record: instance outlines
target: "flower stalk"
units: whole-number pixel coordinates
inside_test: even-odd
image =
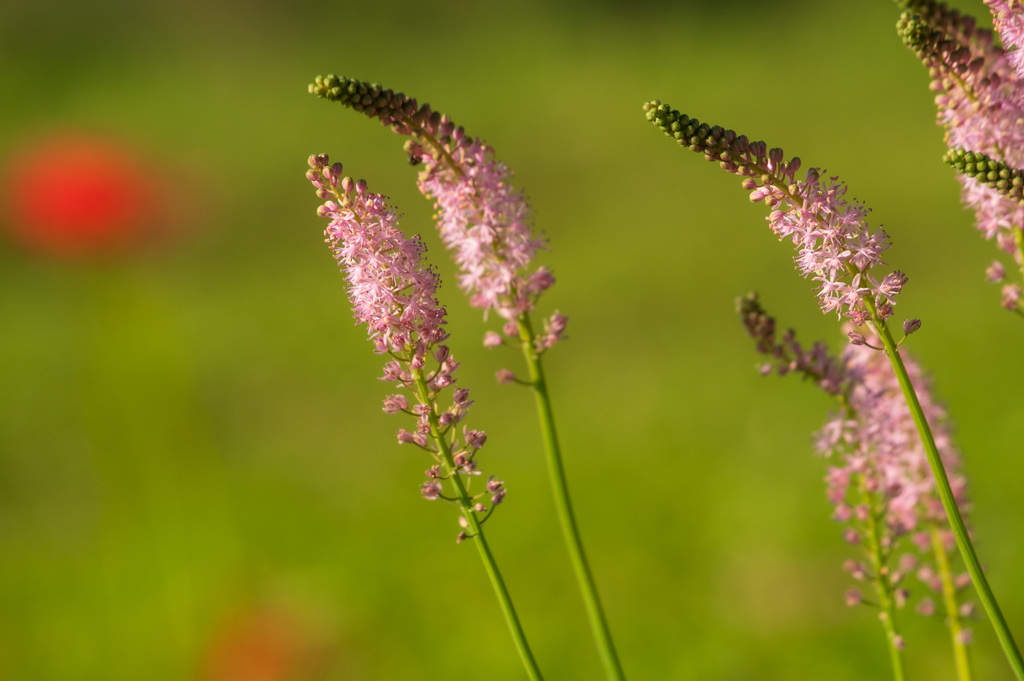
[[[481,522],[478,518],[475,503],[466,488],[461,477],[456,473],[450,476],[457,495],[457,501],[462,510],[462,517],[466,519],[471,538],[475,541],[480,556],[499,602],[502,611],[520,657],[529,677],[533,681],[543,681],[542,675],[530,648],[510,595],[495,559],[486,540]],[[436,401],[430,397],[426,381],[421,369],[412,369],[412,374],[421,404],[432,404],[433,408],[427,415],[432,437],[449,472],[458,471],[459,467],[455,462],[450,446],[439,422]]]
[[[417,183],[422,195],[434,201],[438,231],[459,269],[458,282],[471,305],[504,318],[503,335],[490,331],[485,338],[486,347],[521,344],[531,381],[521,381],[507,368],[497,372],[500,383],[528,383],[534,391],[557,514],[601,660],[610,681],[625,679],[584,550],[570,498],[540,356],[563,338],[568,318],[556,312],[545,320],[542,333],[535,332],[530,318],[538,299],[556,280],[546,268],[534,266],[535,253],[546,248],[546,241],[532,230],[532,211],[523,193],[512,185],[512,171],[495,157],[493,149],[479,139],[471,137],[447,116],[433,110],[429,104],[371,83],[336,75],[318,76],[309,87],[310,93],[338,103],[378,120],[398,134],[408,137],[404,149],[412,166],[422,166]]]
[[[929,532],[936,561],[938,575],[941,581],[942,597],[947,619],[947,623],[950,633],[958,681],[971,681],[971,670],[966,647],[966,639],[968,632],[963,627],[960,619],[959,606],[957,599],[957,590],[950,567],[950,563],[938,525],[933,523]]]
[[[881,339],[913,418],[926,453],[935,481],[938,494],[953,532],[959,552],[963,558],[972,581],[1007,659],[1018,681],[1024,681],[1024,661],[989,584],[965,525],[932,434],[909,376],[886,322],[879,318],[871,301],[866,301],[872,316],[872,324]]]
[[[345,275],[355,318],[366,326],[377,354],[390,356],[382,378],[410,392],[417,405],[400,392],[384,399],[383,411],[390,414],[403,413],[417,418],[415,432],[399,429],[397,442],[413,444],[426,451],[434,460],[419,491],[425,499],[453,501],[460,509],[458,542],[474,540],[530,681],[543,680],[482,527],[505,497],[504,483],[490,478],[483,491],[471,496],[469,486],[477,472],[477,454],[487,440],[485,433],[463,427],[461,437],[456,428],[472,405],[467,388],[455,388],[458,365],[447,344],[446,311],[436,298],[438,275],[424,263],[425,248],[418,237],[407,238],[397,225],[398,217],[382,195],[368,192],[365,182],[342,176],[342,164],[330,162],[326,155],[311,155],[307,175],[323,202],[316,213],[331,220],[325,231],[326,240]],[[442,409],[440,399],[451,388],[451,405]],[[454,491],[454,497],[443,494],[445,480]],[[429,362],[436,361],[436,369],[426,370]],[[483,503],[489,494],[490,509]]]
[[[904,681],[905,673],[903,656],[904,642],[898,631],[894,594],[887,565],[888,553],[882,544],[879,512],[874,507],[873,499],[867,489],[865,480],[862,476],[858,483],[863,504],[869,509],[865,525],[868,542],[867,554],[872,562],[873,573],[872,580],[875,586],[880,608],[879,619],[886,633],[889,655],[895,681]]]
[[[819,283],[817,292],[822,312],[836,311],[857,325],[869,324],[880,337],[922,443],[941,503],[973,582],[1010,665],[1019,681],[1024,681],[1024,662],[985,576],[964,523],[932,433],[886,320],[893,315],[895,300],[908,278],[897,270],[879,280],[873,272],[882,264],[881,255],[889,246],[888,236],[880,229],[872,231],[865,220],[867,211],[862,204],[845,201],[845,186],[833,178],[824,183],[821,169],[808,169],[806,179],[798,180],[795,174],[801,164],[797,157],[786,162],[782,148],[769,149],[763,141],[753,142],[731,130],[705,124],[655,100],[643,105],[648,119],[670,137],[741,178],[753,202],[765,202],[771,210],[767,219],[773,232],[781,238],[789,238],[797,248],[796,267],[804,277],[811,277]],[[919,320],[904,321],[905,334],[920,327]]]
[[[576,578],[579,585],[599,653],[608,678],[622,681],[625,676],[615,648],[590,567],[588,563],[570,499],[567,480],[561,455],[552,408],[540,355],[537,351],[535,337],[528,314],[522,314],[517,320],[524,357],[528,367],[531,387],[535,397],[541,428],[550,480],[560,524]]]

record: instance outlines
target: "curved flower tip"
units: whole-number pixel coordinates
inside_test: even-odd
[[[530,207],[523,193],[512,185],[512,172],[496,158],[492,149],[480,140],[469,136],[447,116],[432,110],[428,103],[420,104],[403,93],[385,89],[382,85],[331,74],[317,77],[309,87],[311,93],[378,119],[397,133],[410,136],[404,147],[411,163],[425,165],[417,181],[421,192],[435,202],[439,232],[459,267],[459,285],[474,307],[495,311],[506,319],[513,319],[532,310],[538,297],[554,283],[554,278],[545,267],[532,269],[536,252],[546,248],[546,241],[533,232]]]
[[[764,202],[771,211],[767,219],[772,230],[781,239],[790,239],[798,252],[794,260],[801,275],[818,282],[817,293],[822,311],[845,315],[860,324],[875,316],[883,320],[891,316],[894,299],[908,279],[900,272],[893,272],[878,280],[874,268],[884,264],[880,256],[890,246],[888,236],[883,230],[870,228],[866,220],[868,211],[862,203],[846,201],[846,185],[835,176],[826,178],[823,170],[811,167],[800,180],[795,173],[802,166],[799,157],[787,161],[781,148],[768,148],[766,142],[750,142],[747,137],[718,126],[709,126],[656,100],[644,104],[647,118],[680,144],[705,155],[706,160],[719,162],[722,168],[743,178],[743,187],[750,191],[750,201]]]

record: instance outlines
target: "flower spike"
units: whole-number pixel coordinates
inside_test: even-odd
[[[944,159],[959,170],[963,204],[974,209],[978,228],[986,239],[995,239],[999,247],[1013,256],[1024,275],[1024,206],[1020,203],[1021,193],[1019,168],[1024,168],[1024,75],[1019,48],[1010,52],[993,43],[992,32],[974,28],[973,19],[933,2],[910,2],[911,9],[919,14],[903,13],[896,27],[904,41],[926,65],[932,78],[931,89],[937,92],[938,123],[946,129],[946,142],[952,148]],[[1024,24],[1024,11],[1017,0],[986,0],[993,13],[996,25],[1006,46],[1020,46]],[[1024,315],[1024,305],[1018,303],[1011,289],[1004,289],[1003,306]]]
[[[419,490],[424,500],[453,502],[459,507],[457,543],[474,539],[530,680],[543,681],[505,585],[481,528],[505,497],[504,483],[490,477],[482,490],[471,494],[473,478],[478,475],[476,456],[487,440],[485,433],[462,426],[461,433],[453,426],[463,420],[473,403],[466,388],[455,388],[458,365],[446,344],[445,309],[436,298],[438,276],[424,261],[425,248],[417,235],[408,239],[398,227],[398,216],[383,195],[369,192],[365,181],[342,176],[343,167],[324,154],[310,156],[307,175],[319,198],[327,200],[317,209],[318,215],[331,219],[324,236],[348,283],[348,293],[357,322],[366,325],[376,352],[393,358],[385,364],[383,380],[394,382],[412,396],[411,400],[401,393],[384,398],[384,413],[405,413],[417,419],[414,431],[398,430],[398,444],[416,444],[434,459]]]
[[[850,331],[851,340],[840,356],[831,355],[825,343],[815,343],[811,350],[803,350],[791,329],[777,342],[775,320],[765,312],[755,293],[737,300],[737,310],[759,353],[770,355],[780,375],[798,372],[837,398],[837,409],[814,439],[818,453],[832,462],[825,478],[828,499],[834,507],[833,518],[844,525],[843,537],[847,543],[863,551],[866,562],[847,560],[844,567],[855,580],[873,583],[895,668],[902,669],[902,642],[897,625],[897,611],[905,606],[909,592],[902,585],[919,565],[918,578],[943,598],[952,637],[962,636],[957,593],[965,584],[957,586],[948,561],[953,541],[921,441],[916,436],[914,420],[884,354],[875,348],[881,342]],[[931,397],[929,381],[911,357],[903,356],[928,420],[932,425],[946,466],[951,470],[954,493],[962,514],[966,508],[966,480],[959,471],[960,457],[951,442],[945,411]],[[858,589],[848,589],[845,598],[848,605],[865,604]],[[935,603],[929,597],[918,606],[919,611],[934,613]],[[962,643],[956,648],[958,657],[962,654]]]
[[[438,231],[460,269],[459,284],[474,307],[495,311],[509,321],[533,310],[538,297],[554,283],[554,278],[546,268],[532,265],[537,252],[546,248],[546,241],[534,233],[532,227],[532,211],[523,193],[511,186],[512,173],[506,165],[495,159],[493,150],[479,139],[471,138],[447,116],[432,110],[428,103],[422,104],[400,92],[384,89],[381,85],[334,75],[318,76],[309,87],[311,93],[378,119],[398,134],[410,137],[404,148],[413,165],[424,165],[417,182],[421,192],[435,202]],[[538,344],[538,351],[544,351],[564,335],[557,333],[547,335],[545,341]],[[566,318],[556,313],[547,324],[564,327]]]
[[[867,209],[860,203],[848,203],[845,198],[846,186],[835,177],[825,179],[823,170],[811,168],[798,180],[796,174],[802,164],[796,156],[786,162],[782,148],[768,148],[764,141],[751,142],[734,131],[702,123],[656,100],[643,105],[648,119],[681,145],[703,154],[707,160],[719,162],[723,169],[744,178],[742,186],[749,191],[751,202],[764,202],[772,209],[767,219],[772,230],[781,239],[789,238],[798,250],[795,263],[800,274],[817,282],[821,311],[845,315],[860,325],[875,315],[882,320],[891,316],[895,298],[907,280],[901,272],[891,273],[878,280],[875,268],[884,264],[880,256],[889,246],[888,236],[880,229],[871,230],[866,221]]]

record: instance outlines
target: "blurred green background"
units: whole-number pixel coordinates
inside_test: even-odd
[[[492,144],[528,193],[552,250],[543,257],[559,279],[542,304],[570,316],[570,339],[548,355],[547,364],[576,508],[625,667],[631,679],[888,679],[887,653],[872,609],[844,607],[842,561],[852,555],[832,520],[810,440],[831,406],[825,394],[797,380],[759,377],[756,357],[733,312],[733,297],[757,289],[769,310],[804,339],[842,340],[835,319],[820,315],[811,291],[733,177],[674,145],[644,120],[641,103],[658,97],[692,116],[731,127],[841,175],[893,236],[888,261],[911,275],[897,313],[925,322],[911,344],[951,411],[971,482],[975,541],[1012,628],[1024,638],[1024,505],[1022,320],[1002,310],[982,271],[996,254],[960,208],[923,69],[894,33],[898,12],[890,2],[585,2],[293,3],[6,0],[0,7],[0,151],[6,157],[53,130],[115,136],[141,153],[183,229],[149,248],[75,259],[48,257],[6,237],[0,243],[0,680],[521,679],[521,668],[474,549],[455,545],[455,513],[418,497],[425,457],[394,444],[402,419],[381,413],[380,361],[351,319],[341,278],[323,244],[315,197],[303,175],[309,153],[326,152],[399,205],[407,232],[422,232],[440,271],[463,385],[473,389],[472,425],[489,433],[482,466],[506,480],[509,498],[487,529],[540,664],[550,679],[598,679],[601,675],[553,511],[530,394],[494,384],[495,369],[521,367],[514,351],[482,349],[483,319],[463,302],[397,137],[373,122],[305,93],[314,74],[332,72],[375,81],[425,100]],[[911,679],[953,679],[946,629],[909,611],[904,616]],[[979,679],[1011,678],[988,625],[977,622],[974,656]],[[980,1],[958,6],[987,15]]]

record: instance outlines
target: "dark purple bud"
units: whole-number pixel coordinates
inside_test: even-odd
[[[456,540],[457,545],[468,538],[468,536],[466,532],[460,532],[457,537]]]
[[[903,328],[905,335],[909,335],[915,332],[921,328],[921,319],[906,319],[903,323]]]
[[[421,484],[421,493],[424,498],[428,500],[436,500],[441,494],[443,490],[441,483],[437,481],[428,481]]]
[[[361,179],[356,182],[355,188],[357,194],[362,195],[366,194],[367,188],[367,184],[365,180]]]
[[[545,267],[541,267],[530,276],[530,289],[532,293],[539,294],[550,288],[555,282],[555,277]]]
[[[848,333],[848,337],[852,345],[866,345],[867,342],[865,337],[861,334],[855,331],[851,331]]]
[[[504,483],[503,481],[496,480],[494,476],[490,476],[486,484],[487,492],[494,493],[501,489]]]
[[[453,397],[453,401],[457,404],[461,405],[465,404],[468,399],[469,393],[469,389],[465,388],[455,390]]]
[[[471,430],[467,428],[464,428],[464,436],[466,444],[473,449],[480,449],[485,444],[487,437],[483,431]]]
[[[338,187],[342,174],[342,165],[340,162],[336,162],[324,171],[324,175],[329,181],[333,187]]]

